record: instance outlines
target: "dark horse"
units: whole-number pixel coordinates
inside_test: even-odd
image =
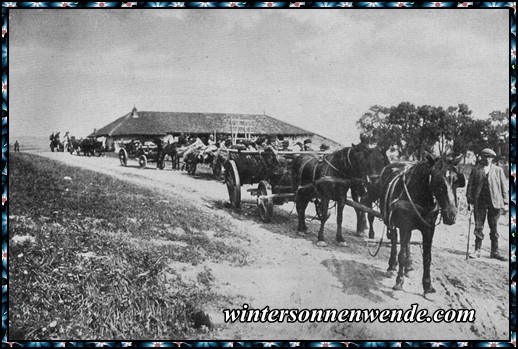
[[[389,261],[389,272],[396,270],[397,238],[397,228],[402,242],[398,257],[399,269],[394,290],[401,290],[404,282],[403,275],[410,269],[410,241],[412,231],[416,229],[421,231],[423,238],[423,264],[424,268],[422,281],[425,294],[436,292],[432,286],[430,274],[431,256],[431,250],[436,221],[440,212],[445,224],[452,225],[456,222],[457,208],[457,188],[464,187],[465,183],[465,177],[456,167],[461,158],[442,157],[436,158],[429,154],[425,154],[426,159],[412,166],[397,164],[391,164],[384,169],[380,180],[380,209],[385,223],[389,230],[388,235],[392,242],[391,255]]]
[[[378,178],[383,168],[389,161],[384,151],[376,147],[371,149],[367,147],[353,145],[352,147],[344,148],[322,157],[312,154],[306,154],[296,157],[292,163],[292,189],[295,194],[295,201],[299,219],[298,232],[305,232],[307,228],[305,221],[305,211],[309,202],[313,200],[318,200],[317,212],[321,212],[319,216],[321,224],[318,236],[317,246],[325,246],[324,235],[324,225],[328,218],[329,201],[334,200],[337,205],[337,230],[336,239],[341,246],[347,245],[342,235],[342,228],[343,210],[349,189],[353,200],[357,201],[366,194],[366,189],[374,178]],[[366,227],[365,214],[356,208],[357,218],[357,232],[362,233]]]
[[[93,138],[87,138],[82,140],[81,146],[80,146],[83,152],[84,156],[101,156],[102,154],[103,149],[102,142],[97,140]]]
[[[216,155],[213,151],[207,151],[200,149],[195,149],[184,156],[184,160],[186,164],[186,170],[189,174],[194,175],[198,164],[208,164],[212,166],[214,159]]]
[[[154,141],[158,148],[157,149],[158,154],[157,157],[157,168],[163,169],[165,166],[165,158],[168,154],[171,159],[172,165],[172,170],[179,170],[179,156],[178,152],[179,144],[178,142],[170,143],[164,145],[164,142],[160,139],[156,139]]]
[[[75,136],[72,136],[70,139],[70,145],[68,148],[68,149],[71,155],[74,151],[78,154],[76,155],[80,155],[82,140],[78,140]]]
[[[50,148],[53,153],[56,149],[57,152],[63,152],[64,150],[64,146],[62,142],[60,140],[60,132],[59,132],[55,134],[54,133],[49,137],[50,143]]]

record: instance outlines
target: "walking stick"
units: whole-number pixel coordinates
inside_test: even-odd
[[[472,216],[473,212],[470,207],[470,205],[468,205],[468,209],[470,212],[469,220],[468,231],[467,249],[466,254],[466,260],[469,260],[469,253],[470,239],[470,235],[472,220]]]

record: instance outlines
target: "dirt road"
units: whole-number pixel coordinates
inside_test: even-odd
[[[395,277],[389,277],[386,273],[389,251],[388,245],[383,245],[377,257],[370,257],[368,249],[374,252],[377,246],[354,235],[355,220],[354,210],[345,207],[344,218],[345,237],[350,246],[338,247],[334,239],[336,225],[330,220],[326,227],[327,248],[316,247],[317,223],[309,222],[309,234],[303,237],[296,235],[296,213],[291,202],[275,208],[273,222],[265,225],[259,220],[253,198],[243,189],[242,196],[249,199],[239,213],[234,212],[227,206],[228,196],[225,184],[212,180],[207,174],[194,178],[183,172],[174,172],[169,169],[161,171],[154,169],[155,164],[149,164],[147,169],[139,169],[136,161],[128,163],[129,167],[120,166],[117,157],[87,158],[61,153],[38,153],[44,156],[72,165],[103,173],[178,197],[186,198],[209,212],[229,218],[241,238],[232,242],[249,251],[252,260],[247,267],[236,267],[221,263],[213,263],[195,268],[209,268],[215,277],[216,291],[222,294],[232,296],[232,307],[240,309],[244,303],[255,309],[271,308],[286,309],[410,309],[412,304],[417,303],[420,309],[427,309],[430,313],[438,309],[476,309],[476,320],[472,323],[308,323],[224,323],[221,304],[208,310],[216,327],[213,339],[230,340],[382,340],[427,340],[431,341],[488,340],[509,340],[509,263],[489,259],[489,237],[483,242],[483,259],[466,261],[465,257],[468,227],[468,215],[463,191],[459,192],[460,210],[456,225],[448,226],[441,224],[437,227],[433,246],[432,281],[437,292],[431,300],[424,297],[421,283],[422,273],[422,262],[419,244],[421,240],[420,232],[414,232],[412,250],[415,269],[405,280],[404,291],[394,291]],[[500,248],[503,254],[508,256],[509,236],[508,216],[501,218],[500,233]],[[379,220],[376,224],[377,239],[382,235],[383,227]],[[184,273],[196,273],[197,269],[186,269]]]

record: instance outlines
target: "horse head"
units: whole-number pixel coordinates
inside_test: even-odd
[[[465,187],[465,177],[457,167],[457,166],[463,156],[459,156],[455,158],[444,156],[437,158],[427,152],[425,155],[426,159],[430,167],[429,172],[429,189],[440,207],[444,223],[448,225],[452,225],[455,223],[456,219],[458,203],[457,196],[457,188]]]
[[[368,185],[378,180],[384,167],[389,164],[389,160],[386,154],[386,152],[378,147],[370,148],[363,146],[353,144],[347,160],[363,181],[364,179]]]

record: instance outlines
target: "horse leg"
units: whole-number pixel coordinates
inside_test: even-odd
[[[324,227],[326,222],[328,218],[327,214],[323,214],[320,219],[321,223],[321,225],[318,233],[318,237],[317,246],[322,247],[326,246],[327,244],[325,243],[324,234]],[[321,199],[321,212],[327,212],[329,207],[329,200],[327,199]]]
[[[391,229],[391,233],[389,237],[391,241],[391,251],[389,261],[388,273],[391,274],[396,271],[397,261],[397,242],[398,238],[397,229],[395,228]]]
[[[369,236],[368,234],[369,239],[374,239],[375,234],[374,229],[374,215],[370,214],[368,214],[369,230]],[[369,207],[371,207],[372,205]]]
[[[369,213],[370,214],[367,214],[369,225],[369,229],[368,238],[370,239],[374,239],[375,234],[374,229],[374,220],[375,216]],[[363,205],[368,207],[372,209],[373,203],[372,199],[368,197],[368,194],[361,199],[360,203]],[[364,214],[362,219],[365,220],[364,215],[366,214]],[[363,229],[367,230],[366,229],[365,226]]]
[[[367,226],[366,221],[365,214],[364,212],[360,210],[355,208],[355,210],[357,218],[357,223],[356,234],[362,236],[364,235],[367,230]],[[360,202],[358,194],[355,190],[351,189],[351,194],[353,201],[364,204],[362,200]]]
[[[404,282],[404,270],[406,265],[410,239],[411,237],[411,231],[403,229],[400,229],[400,239],[401,243],[400,250],[398,257],[399,266],[398,273],[396,280],[396,285],[392,288],[395,290],[402,290]]]
[[[434,232],[434,228],[423,232],[422,231],[423,239],[423,281],[422,279],[424,291],[425,294],[430,293],[435,293],[436,291],[432,286],[431,278],[430,273],[430,268],[432,260],[431,251]]]
[[[405,267],[405,276],[409,276],[408,275],[409,272],[414,270],[411,251],[410,244],[409,246],[407,255],[407,259],[406,263],[407,263]]]
[[[337,204],[337,230],[336,239],[339,245],[339,246],[343,247],[347,246],[347,244],[344,239],[342,235],[342,227],[343,215],[343,211],[345,204],[341,199]]]
[[[307,227],[305,221],[305,211],[309,203],[309,200],[305,197],[299,196],[301,197],[297,197],[296,204],[296,208],[298,215],[298,233],[302,235],[307,231]]]

